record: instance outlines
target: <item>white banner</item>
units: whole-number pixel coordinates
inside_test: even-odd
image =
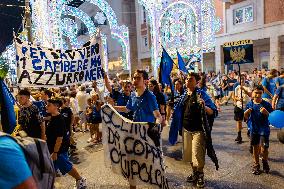
[[[56,50],[48,48],[44,48],[39,46],[33,45],[16,38],[15,41],[17,53],[17,71],[18,85],[22,87],[44,87],[65,86],[78,83],[83,83],[96,80],[102,78],[101,51],[101,45],[100,40],[93,39],[85,44],[81,49],[63,50]]]
[[[121,175],[129,181],[130,185],[134,186],[146,184],[156,188],[169,189],[168,181],[165,175],[165,169],[163,157],[159,127],[154,126],[147,123],[141,123],[131,122],[117,113],[113,108],[108,105],[102,106],[103,134],[103,143],[105,155],[105,160],[107,167],[111,168],[113,172]]]

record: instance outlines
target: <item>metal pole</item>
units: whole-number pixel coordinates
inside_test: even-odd
[[[241,74],[240,63],[239,65],[238,63],[239,72],[240,86],[241,88],[242,84],[242,82],[241,79],[242,81]],[[243,99],[242,88],[241,90],[241,96],[242,110],[243,108]]]
[[[25,0],[25,19],[26,21],[25,26],[27,30],[27,35],[29,43],[30,42],[32,42],[32,30],[31,26],[32,28],[31,24],[32,26],[31,20],[31,16],[30,12],[31,13],[29,4],[29,0]]]

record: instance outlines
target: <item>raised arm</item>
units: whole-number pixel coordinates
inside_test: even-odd
[[[112,88],[109,81],[108,77],[106,73],[104,73],[104,77],[105,85],[106,87],[110,94],[111,92],[112,94]]]

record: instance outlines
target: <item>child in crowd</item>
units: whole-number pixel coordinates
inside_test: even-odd
[[[87,100],[86,115],[86,119],[87,123],[86,121],[87,127],[91,128],[90,129],[90,137],[87,142],[90,143],[92,141],[94,141],[93,137],[95,133],[94,124],[92,124],[92,118],[91,120],[92,116],[93,108],[94,106],[92,102],[92,98],[88,98]]]
[[[86,179],[82,177],[81,176],[70,161],[68,156],[69,140],[67,131],[64,118],[60,113],[59,110],[62,105],[62,101],[57,99],[49,99],[47,105],[47,112],[51,114],[51,118],[48,124],[46,129],[47,145],[56,170],[59,169],[60,171],[63,175],[68,174],[72,176],[76,181],[75,186],[76,189],[85,189],[86,187]]]
[[[241,80],[241,85],[238,85],[235,89],[234,95],[233,96],[235,104],[234,111],[234,119],[236,122],[237,137],[236,137],[235,141],[239,144],[243,143],[242,138],[242,123],[244,120],[244,113],[243,106],[247,104],[250,100],[251,94],[251,90],[249,86],[245,84],[245,77],[246,76],[242,75]]]
[[[267,173],[271,170],[268,163],[268,155],[269,141],[270,131],[268,117],[270,112],[274,111],[273,110],[270,104],[262,99],[262,96],[264,92],[264,88],[261,86],[256,86],[253,90],[252,95],[252,99],[246,106],[246,110],[244,113],[244,117],[247,121],[248,126],[251,128],[250,134],[251,136],[251,144],[253,147],[253,159],[254,163],[252,173],[256,175],[261,174],[259,161],[260,159],[260,154],[262,155],[263,171]]]
[[[102,140],[102,132],[99,131],[99,126],[102,122],[101,113],[101,107],[102,103],[100,102],[99,95],[96,93],[95,92],[92,96],[93,107],[92,114],[92,123],[94,132],[96,137],[94,142],[97,143],[101,142]]]

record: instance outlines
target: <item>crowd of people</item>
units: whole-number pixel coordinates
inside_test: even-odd
[[[234,118],[236,122],[236,130],[237,136],[235,140],[238,144],[242,144],[242,135],[243,123],[246,122],[248,126],[247,134],[251,142],[251,151],[253,159],[252,173],[256,175],[261,174],[260,163],[260,154],[263,165],[263,171],[268,173],[270,169],[268,161],[269,137],[270,133],[268,117],[269,113],[276,109],[284,111],[284,71],[279,72],[273,69],[269,71],[255,69],[252,73],[231,71],[227,74],[223,75],[212,72],[206,74],[201,72],[188,74],[180,73],[172,76],[172,85],[167,86],[158,82],[153,77],[149,78],[147,72],[143,70],[137,70],[133,76],[133,81],[115,79],[110,79],[104,73],[104,89],[99,89],[96,81],[89,84],[79,84],[60,88],[22,89],[17,93],[16,98],[20,109],[18,113],[18,123],[23,131],[30,137],[39,138],[46,141],[55,168],[63,174],[69,174],[76,180],[75,187],[79,189],[87,187],[86,179],[80,175],[69,159],[70,153],[76,149],[76,141],[73,135],[77,132],[87,132],[91,134],[87,142],[95,144],[102,142],[102,134],[101,129],[102,125],[101,108],[105,103],[109,103],[123,116],[130,120],[137,122],[150,122],[160,124],[162,128],[166,126],[177,127],[179,132],[183,139],[183,160],[191,163],[192,173],[187,177],[187,182],[195,183],[200,189],[205,186],[204,177],[205,155],[208,148],[208,136],[211,132],[214,120],[222,110],[222,106],[234,105]],[[0,186],[6,188],[12,188],[25,184],[30,188],[35,185],[27,166],[22,167],[19,178],[15,167],[11,166],[7,175],[4,167],[5,161],[0,161],[0,176],[12,177],[18,181],[8,179],[0,182]],[[23,156],[16,144],[4,137],[0,137],[0,141],[9,143],[10,147],[15,149],[20,164],[25,165]],[[0,153],[5,155],[4,159],[9,160],[15,153],[5,153],[5,149],[0,145]],[[175,144],[175,140],[169,143]],[[137,186],[130,186],[131,189]]]

